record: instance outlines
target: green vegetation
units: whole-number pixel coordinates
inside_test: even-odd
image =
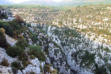
[[[11,63],[12,70],[14,74],[18,74],[17,73],[18,70],[22,70],[23,68],[20,62],[16,61],[15,61]]]
[[[85,64],[85,66],[89,66],[95,63],[94,58],[95,60],[95,54],[92,54],[87,51],[86,51],[84,55],[85,56],[81,56],[82,62],[81,60],[81,65]]]
[[[75,57],[77,57],[78,56],[81,60],[80,65],[84,67],[88,67],[91,68],[89,67],[95,63],[95,54],[92,54],[87,51],[81,50],[77,52],[76,51]],[[79,59],[77,58],[76,58],[77,60]]]
[[[39,60],[44,61],[45,61],[45,56],[41,49],[42,48],[38,45],[34,46],[29,46],[29,50],[28,54],[31,55],[32,55],[38,58]]]
[[[28,45],[27,41],[24,39],[18,39],[18,43],[17,41],[16,46],[18,46],[24,49],[26,49],[24,48],[28,46]]]
[[[21,65],[20,62],[15,61],[15,62],[12,63],[11,66],[18,69],[21,69]]]
[[[24,61],[28,61],[28,54],[27,56],[25,52],[23,52],[18,58],[19,60]]]
[[[58,74],[56,69],[52,70],[50,69],[51,65],[49,64],[45,64],[44,69],[44,73],[48,73],[47,72],[51,74]]]
[[[64,34],[68,36],[77,37],[81,36],[80,35],[76,30],[72,29],[66,29],[65,31],[64,29]]]
[[[45,74],[47,72],[51,72],[50,69],[50,65],[49,64],[45,64],[44,69]]]
[[[21,39],[20,41],[19,39],[15,46],[11,47],[8,47],[6,50],[7,54],[13,57],[20,56],[24,51],[26,46],[27,47],[28,46],[27,42],[25,40]]]
[[[11,36],[13,36],[14,32],[13,34],[13,29],[9,23],[8,22],[0,21],[0,28],[4,28],[5,29],[7,34]]]
[[[96,69],[94,70],[95,74],[108,74],[104,65],[100,67],[99,68],[97,64],[95,64]]]
[[[103,51],[110,52],[111,52],[111,50],[107,47],[103,49],[105,50]]]
[[[39,35],[36,34],[32,34],[32,37],[31,38],[34,43],[36,43],[38,39],[37,36]]]
[[[21,55],[24,51],[24,49],[18,46],[14,46],[12,47],[8,47],[8,50],[7,48],[6,52],[9,56],[14,57]]]
[[[18,59],[20,60],[24,68],[29,64],[30,64],[29,60],[28,59],[28,54],[27,56],[26,52],[24,52],[20,55],[19,55]]]
[[[7,22],[1,21],[0,22],[0,28],[4,28],[6,30],[6,34],[11,35],[9,36],[14,37],[18,35],[22,32],[23,27],[18,23],[14,20],[14,21]]]

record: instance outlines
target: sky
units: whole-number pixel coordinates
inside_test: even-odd
[[[106,0],[0,0],[0,4],[23,4],[21,3],[26,4],[34,4],[32,3],[37,4],[64,4],[67,3],[65,4],[70,3],[74,3],[87,2],[97,2],[108,1]]]
[[[35,0],[9,0],[15,3],[27,2],[27,1],[35,1]],[[59,3],[59,2],[68,1],[68,0],[41,0],[45,2],[58,2]],[[39,2],[40,0],[38,0]],[[37,0],[36,1],[37,1]]]
[[[32,1],[36,2],[34,1],[41,2],[53,2],[57,3],[66,2],[74,2],[83,1],[87,2],[100,1],[105,1],[103,0],[8,0],[13,2],[16,3],[20,3],[25,2]]]
[[[52,3],[59,3],[66,2],[70,2],[74,0],[5,0],[3,1],[7,1],[15,3],[19,3],[32,2],[41,2],[42,3],[43,2],[50,3],[54,2]]]

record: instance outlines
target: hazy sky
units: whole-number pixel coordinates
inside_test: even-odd
[[[15,3],[19,3],[31,1],[34,2],[32,1],[36,2],[34,1],[39,2],[53,2],[57,3],[64,2],[70,2],[74,0],[8,0],[14,2]]]
[[[43,4],[47,3],[49,4],[53,3],[57,3],[55,4],[59,3],[57,4],[68,3],[72,3],[85,2],[96,2],[101,1],[99,2],[104,1],[108,1],[106,0],[0,0],[0,4],[6,4],[10,3],[8,4],[12,3],[10,4],[14,3],[18,4],[25,3],[30,3],[28,4],[32,3],[36,4],[40,4],[45,3]],[[111,1],[111,0],[108,0],[110,1]]]

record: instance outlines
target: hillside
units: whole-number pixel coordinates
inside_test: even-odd
[[[48,17],[54,19],[53,24],[55,25],[49,25],[50,22],[47,21],[47,17],[46,15],[46,19],[41,18],[44,22],[41,24],[30,24],[31,20],[30,22],[25,21],[18,15],[13,16],[13,15],[8,13],[11,13],[5,9],[6,10],[0,10],[0,12],[5,11],[4,13],[0,13],[0,73],[3,74],[111,74],[111,47],[109,43],[107,44],[91,39],[86,34],[82,32],[83,30],[77,28],[77,23],[81,24],[81,22],[75,22],[75,27],[71,26],[74,25],[70,23],[70,18],[72,16],[66,15],[70,17],[66,18],[67,22],[63,24],[64,21],[60,19],[65,18],[64,14],[60,14],[57,12],[64,13],[63,11],[59,10],[54,11],[57,13],[52,13],[52,15]],[[55,18],[59,20],[59,24],[54,24]],[[80,9],[86,10],[90,12],[91,11],[81,7],[76,10],[81,11]],[[86,15],[85,12],[79,12],[77,18],[82,14]],[[36,15],[39,16],[45,15],[44,14],[40,12],[40,15]],[[100,9],[99,7],[95,9],[92,8],[94,7],[91,7],[93,10]],[[66,12],[66,14],[70,13],[70,15],[73,10],[72,11]],[[54,17],[50,17],[54,15],[54,14],[58,14]],[[60,18],[58,16],[58,15],[63,17]],[[43,12],[47,14],[47,13],[41,10]],[[51,12],[51,10],[48,11]],[[37,19],[40,20],[40,18]],[[82,18],[85,16],[81,17]],[[45,23],[47,24],[42,24]]]

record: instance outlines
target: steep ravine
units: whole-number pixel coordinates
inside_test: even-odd
[[[110,45],[101,44],[103,45],[99,44],[101,43],[94,42],[87,38],[84,37],[86,36],[79,34],[81,33],[77,33],[78,32],[74,30],[68,31],[69,35],[67,36],[64,31],[67,31],[71,29],[64,28],[60,28],[53,26],[49,26],[48,28],[47,35],[51,38],[54,43],[56,43],[56,49],[53,48],[55,47],[52,43],[51,47],[49,44],[49,52],[52,52],[48,54],[50,59],[50,60],[54,61],[51,63],[55,66],[54,67],[58,68],[59,72],[59,73],[70,74],[76,73],[79,74],[92,74],[96,73],[97,68],[99,68],[103,67],[103,70],[107,70],[107,73],[110,74],[109,67],[105,64],[110,64],[110,60],[106,61],[105,62],[105,57],[109,56],[109,58],[111,57],[110,54],[111,53],[106,51],[106,50],[110,51]],[[57,54],[55,56],[54,52],[55,53]],[[105,69],[104,66],[104,65],[106,65]],[[59,47],[58,50],[57,49],[57,47]],[[57,50],[58,53],[56,53]],[[102,73],[101,69],[100,70]],[[75,33],[73,33],[74,31]],[[62,61],[61,59],[62,57]],[[53,49],[50,49],[51,48]],[[96,65],[98,66],[95,66]]]
[[[72,49],[70,49],[70,51],[65,51],[64,47],[61,45],[61,40],[59,39],[58,35],[56,35],[53,33],[53,30],[55,30],[56,29],[56,27],[50,26],[48,27],[48,30],[47,33],[49,37],[51,37],[53,42],[54,41],[60,47],[60,50],[62,54],[65,54],[62,57],[65,57],[64,61],[62,62],[63,63],[63,62],[66,63],[66,67],[68,67],[69,68],[69,72],[67,70],[65,70],[65,65],[64,68],[62,68],[63,69],[63,72],[64,74],[87,74],[92,72],[88,72],[84,70],[83,68],[81,68],[79,65],[76,64],[75,60],[72,60],[72,57],[71,56],[74,52],[75,51],[75,48]],[[64,72],[67,71],[66,73]],[[66,48],[67,49],[67,48]],[[60,59],[59,59],[60,60]],[[69,67],[68,66],[69,66]],[[60,71],[61,72],[61,71]]]

